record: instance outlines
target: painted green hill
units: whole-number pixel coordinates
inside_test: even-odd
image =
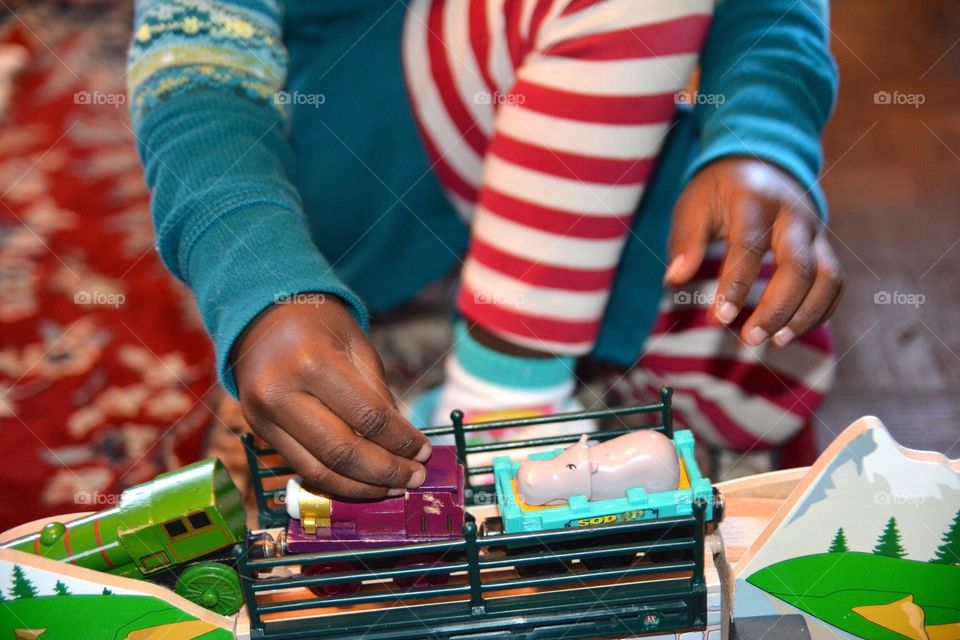
[[[33,628],[48,629],[39,639],[80,638],[87,640],[118,640],[124,638],[132,631],[169,623],[194,620],[195,618],[153,597],[113,594],[109,595],[56,595],[25,598],[0,602],[0,637],[13,638],[13,628]],[[233,635],[224,630],[215,630],[198,637],[203,640],[229,640]]]
[[[747,582],[822,620],[855,635],[873,640],[903,640],[903,636],[873,623],[852,611],[853,607],[888,604],[912,594],[914,602],[924,609],[926,626],[960,622],[960,566],[928,563],[857,552],[845,552],[802,556],[771,565],[751,575]]]

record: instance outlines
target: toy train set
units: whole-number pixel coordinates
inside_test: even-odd
[[[146,579],[171,587],[187,599],[220,614],[233,615],[245,604],[252,638],[423,638],[426,620],[433,638],[469,637],[572,638],[703,629],[706,622],[706,588],[704,584],[704,539],[707,525],[722,518],[722,499],[696,465],[692,433],[673,429],[669,389],[664,388],[659,403],[617,409],[464,424],[460,412],[452,413],[452,425],[425,430],[429,437],[453,436],[456,446],[435,446],[424,485],[401,496],[375,501],[344,500],[311,492],[294,477],[272,489],[266,486],[293,474],[289,468],[265,464],[276,453],[245,440],[258,506],[259,531],[246,530],[242,497],[217,459],[195,463],[125,491],[116,507],[64,523],[49,522],[39,531],[8,542],[5,547],[127,577]],[[465,444],[472,432],[586,420],[604,421],[604,429],[580,438],[570,435],[474,445]],[[474,453],[495,454],[492,465],[470,468],[466,460]],[[379,616],[363,615],[366,606],[399,601]],[[655,424],[629,427],[625,421],[655,417]],[[474,480],[492,475],[495,484],[474,486]]]

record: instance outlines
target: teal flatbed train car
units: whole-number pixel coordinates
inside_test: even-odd
[[[658,519],[667,517],[692,515],[694,502],[701,499],[706,506],[705,519],[713,521],[715,508],[719,512],[719,501],[714,499],[714,491],[710,480],[702,476],[695,459],[693,433],[687,429],[672,432],[672,439],[680,464],[680,479],[677,489],[650,493],[639,487],[628,488],[622,498],[592,501],[583,495],[571,496],[565,504],[553,506],[528,505],[518,491],[516,481],[521,462],[508,456],[499,456],[493,460],[497,500],[506,533],[532,532],[555,529],[587,527]],[[533,453],[526,457],[532,460],[551,460],[564,450],[558,448],[551,451]]]

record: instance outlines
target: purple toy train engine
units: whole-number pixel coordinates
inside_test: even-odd
[[[426,480],[420,488],[407,490],[404,495],[376,501],[356,501],[339,499],[312,492],[303,487],[299,478],[293,478],[287,483],[286,504],[290,520],[280,541],[283,554],[309,553],[382,547],[459,538],[464,524],[464,469],[457,459],[455,446],[434,446],[431,458],[426,464]],[[354,570],[351,562],[304,566],[303,574],[312,575]],[[315,589],[319,594],[334,595],[354,591],[359,585],[333,585]],[[410,557],[400,561],[406,565],[426,563],[431,559]],[[442,576],[423,578],[434,585]],[[418,580],[400,586],[422,586]]]

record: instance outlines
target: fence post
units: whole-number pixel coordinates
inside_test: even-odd
[[[458,460],[461,464],[466,465],[466,450],[465,435],[463,431],[463,421],[464,415],[461,410],[455,409],[449,414],[452,422],[456,448],[457,452]]]
[[[463,429],[463,422],[464,414],[460,409],[456,409],[451,412],[450,417],[452,422],[458,461],[464,468],[466,490],[468,494],[465,498],[472,499],[472,484],[469,472],[469,467],[467,461],[465,435]]]
[[[694,538],[694,569],[692,579],[693,605],[694,619],[690,622],[697,627],[706,624],[707,587],[705,581],[705,520],[706,504],[703,499],[697,498],[693,504],[693,513],[696,520]]]
[[[700,583],[704,582],[705,524],[705,520],[706,502],[701,498],[697,498],[693,504],[693,510],[696,521],[697,532],[696,530],[694,553],[696,559],[693,577],[695,582]]]
[[[477,525],[473,522],[466,522],[463,527],[463,532],[465,540],[465,551],[468,566],[467,570],[471,597],[470,596],[471,615],[484,615],[485,609],[481,586],[479,559],[479,553],[477,541]]]
[[[671,387],[663,386],[660,391],[662,422],[666,436],[673,439],[672,399],[673,391]]]
[[[261,527],[268,527],[272,525],[270,521],[270,512],[265,494],[259,466],[259,460],[254,446],[255,436],[250,433],[241,434],[241,439],[247,459],[248,466],[255,493],[258,509],[258,520]]]
[[[236,569],[239,574],[249,621],[251,638],[262,638],[265,634],[257,607],[256,597],[252,588],[253,578],[248,566],[248,559],[249,547],[247,538],[244,542],[234,545],[232,553],[236,560]]]

